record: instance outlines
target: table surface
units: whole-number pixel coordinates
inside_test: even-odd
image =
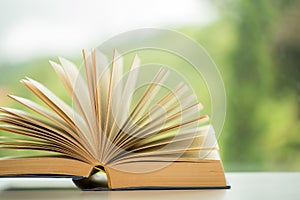
[[[11,199],[28,199],[32,200],[39,199],[62,199],[66,200],[70,199],[74,200],[78,199],[82,200],[95,199],[99,200],[106,199],[120,199],[124,200],[141,199],[158,199],[156,200],[181,199],[187,200],[192,199],[208,199],[224,200],[228,199],[232,200],[236,199],[240,200],[241,199],[262,199],[266,200],[285,199],[287,200],[300,199],[300,172],[284,172],[279,173],[273,172],[264,172],[260,173],[226,173],[226,176],[231,186],[231,189],[213,190],[155,190],[117,191],[81,191],[74,187],[73,182],[69,179],[61,178],[57,179],[51,178],[0,178],[0,199],[10,200]]]

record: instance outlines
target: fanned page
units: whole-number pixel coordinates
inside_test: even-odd
[[[128,163],[151,161],[164,162],[184,161],[191,162],[199,162],[207,160],[218,160],[218,145],[212,127],[208,123],[208,116],[199,114],[203,107],[187,84],[179,81],[170,88],[162,87],[174,78],[171,70],[165,67],[148,69],[151,73],[145,75],[138,56],[134,56],[130,69],[126,72],[123,67],[124,62],[122,57],[115,49],[111,62],[107,57],[97,50],[92,50],[90,54],[83,51],[84,70],[80,71],[72,62],[60,57],[58,62],[49,61],[73,101],[73,105],[68,105],[38,81],[28,78],[21,81],[28,89],[42,101],[43,105],[38,104],[28,99],[12,95],[8,96],[36,114],[34,115],[22,110],[2,107],[0,117],[0,130],[12,133],[0,136],[0,150],[25,150],[43,152],[50,152],[39,156],[72,159],[94,166],[115,166]],[[140,84],[143,79],[147,80],[147,84]],[[36,153],[28,156],[37,157]]]

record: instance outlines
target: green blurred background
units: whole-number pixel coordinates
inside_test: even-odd
[[[166,21],[161,24],[144,19],[140,15],[132,13],[137,18],[141,18],[140,22],[135,22],[126,28],[118,29],[111,29],[103,37],[104,39],[131,28],[142,28],[146,26],[166,27],[187,35],[203,46],[208,52],[218,67],[224,80],[227,96],[227,104],[228,108],[225,125],[222,133],[219,138],[222,158],[226,171],[300,171],[300,22],[300,1],[292,0],[252,0],[236,0],[220,1],[219,0],[193,2],[192,6],[197,5],[199,12],[208,7],[213,14],[205,13],[199,17],[208,17],[207,21],[201,24],[187,20],[179,23]],[[5,94],[12,94],[32,98],[27,90],[18,81],[26,76],[28,76],[42,82],[61,97],[67,100],[65,93],[58,81],[47,60],[52,59],[56,60],[55,56],[68,54],[67,50],[58,52],[49,50],[35,56],[30,56],[26,59],[16,60],[20,54],[11,53],[4,56],[7,47],[4,43],[5,37],[0,34],[1,57],[0,64],[0,106],[17,106],[7,98]],[[16,0],[9,5],[3,4],[2,9],[9,8],[22,19],[22,12],[18,14],[18,9],[22,9]],[[81,65],[80,48],[75,48],[76,54],[70,53],[69,59],[73,60],[77,65]],[[123,8],[124,10],[129,9],[128,14],[136,9],[147,12],[147,5],[140,4]],[[100,40],[92,39],[82,44],[75,38],[82,47],[96,47]],[[31,7],[24,7],[37,14],[30,17],[37,18],[43,15],[43,10],[35,12],[33,3]],[[161,13],[165,12],[157,0],[157,10],[151,10]],[[0,22],[3,30],[4,25],[9,23],[8,19],[2,18]],[[59,12],[70,12],[68,8],[72,8],[70,0],[68,6]],[[90,22],[103,29],[107,28],[100,23]],[[164,8],[173,9],[172,0]],[[102,19],[101,12],[102,6],[100,2],[98,17]],[[30,37],[25,37],[27,41],[35,41],[34,36]],[[176,10],[176,16],[180,19],[180,8]],[[122,22],[118,20],[113,21],[116,27]],[[187,6],[184,11],[183,15],[189,12]],[[47,13],[55,18],[55,13]],[[167,17],[153,12],[162,18]],[[170,19],[172,19],[174,13],[170,13]],[[10,41],[18,41],[18,38],[14,38]],[[80,16],[80,7],[77,14],[72,13]],[[52,43],[63,43],[59,40]],[[70,35],[61,33],[66,35],[66,41]],[[27,48],[23,46],[25,54]],[[51,43],[51,34],[48,38]],[[54,2],[59,5],[59,0]],[[167,16],[170,11],[166,10]]]

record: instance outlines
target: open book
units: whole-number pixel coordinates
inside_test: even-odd
[[[0,151],[28,151],[33,153],[20,156],[3,157],[0,161],[0,176],[4,177],[23,176],[70,176],[79,188],[89,190],[136,188],[227,188],[224,172],[218,151],[218,146],[214,132],[207,115],[200,115],[202,106],[187,85],[179,80],[173,88],[167,88],[163,85],[168,79],[172,79],[167,68],[163,67],[157,70],[149,68],[151,73],[145,73],[140,66],[139,58],[135,56],[129,70],[125,71],[122,57],[115,50],[111,63],[103,54],[94,49],[89,55],[83,51],[84,69],[83,73],[71,62],[63,58],[59,58],[60,64],[49,61],[72,99],[72,106],[66,103],[40,83],[28,77],[20,82],[41,100],[42,104],[17,96],[8,96],[25,107],[27,111],[11,108],[1,107],[0,122],[0,130],[7,132],[0,137]]]

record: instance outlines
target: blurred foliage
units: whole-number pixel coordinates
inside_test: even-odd
[[[204,27],[180,27],[179,31],[189,36],[201,44],[209,53],[217,65],[224,79],[227,95],[227,102],[228,108],[225,126],[219,140],[222,157],[226,171],[262,171],[266,170],[277,171],[291,171],[300,170],[300,61],[300,2],[293,0],[284,1],[280,0],[273,1],[269,0],[262,1],[232,0],[212,2],[219,10],[220,19],[215,22]],[[16,106],[6,99],[3,94],[11,93],[29,97],[29,90],[23,89],[18,81],[28,75],[33,78],[41,81],[53,91],[57,91],[59,96],[68,101],[61,85],[54,73],[44,59],[20,65],[23,67],[12,66],[8,63],[0,65],[0,104],[7,106]],[[173,60],[172,65],[179,61]],[[76,65],[81,65],[80,60]],[[177,63],[181,65],[185,63]]]
[[[204,28],[198,30],[193,27],[186,27],[179,30],[195,39],[206,48],[216,63],[224,79],[227,95],[227,103],[228,107],[225,126],[219,140],[224,166],[227,171],[257,171],[270,170],[279,171],[300,170],[300,70],[299,66],[300,60],[300,1],[269,1],[238,1],[232,0],[223,2],[213,1],[219,10],[221,17],[219,21]]]
[[[224,135],[224,159],[228,161],[229,170],[244,170],[248,170],[248,166],[254,166],[258,169],[287,170],[300,170],[300,132],[299,87],[297,88],[300,82],[299,65],[300,48],[299,25],[298,21],[300,18],[299,12],[300,4],[295,1],[238,1],[236,4],[236,16],[232,19],[235,30],[236,38],[236,43],[231,52],[230,56],[232,70],[230,70],[232,74],[231,80],[227,83],[228,91],[228,123]],[[286,35],[297,35],[298,37],[290,37],[286,38]]]

